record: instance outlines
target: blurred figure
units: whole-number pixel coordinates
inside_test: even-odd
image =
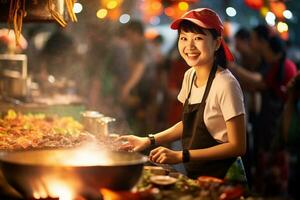
[[[247,149],[247,153],[245,156],[245,167],[247,171],[247,174],[251,174],[253,164],[254,160],[253,156],[253,136],[252,127],[256,120],[256,116],[259,111],[259,92],[252,89],[246,84],[242,85],[244,94],[245,103],[245,107],[247,115]],[[261,61],[261,57],[252,49],[250,44],[251,40],[251,36],[250,31],[244,28],[240,28],[234,35],[234,39],[236,54],[236,64],[240,67],[244,68],[252,72],[258,72],[260,65]],[[250,187],[252,182],[252,175],[248,179]]]
[[[256,160],[257,158],[256,165],[255,179],[257,179],[257,189],[265,194],[272,195],[275,193],[280,193],[282,190],[266,187],[270,184],[260,179],[265,178],[268,165],[270,148],[275,136],[279,129],[280,116],[282,114],[284,102],[286,98],[286,87],[288,82],[295,76],[297,71],[295,64],[290,60],[286,58],[286,50],[283,41],[276,34],[271,31],[270,27],[263,25],[259,25],[252,30],[251,37],[251,45],[254,51],[260,55],[262,59],[262,64],[259,72],[255,72],[239,67],[232,63],[230,66],[231,71],[238,77],[242,85],[245,85],[253,90],[261,92],[261,109],[257,117],[257,123],[255,123],[253,128],[254,138],[254,153]],[[273,181],[272,179],[268,179],[269,181]]]
[[[109,39],[108,35],[110,35],[107,28],[107,24],[88,23],[86,29],[86,33],[88,40],[88,49],[86,55],[85,65],[85,69],[86,77],[88,81],[88,90],[86,90],[87,102],[87,107],[92,110],[96,110],[102,113],[108,113],[110,109],[111,104],[107,104],[111,101],[107,101],[105,97],[105,93],[110,93],[111,89],[111,76],[109,76],[105,73],[108,55],[110,50],[109,45]]]
[[[244,28],[240,28],[236,33],[234,37],[235,47],[236,50],[239,55],[237,57],[237,63],[239,64],[243,67],[249,70],[253,71],[257,71],[260,61],[261,63],[261,58],[254,52],[250,45],[250,40],[251,38],[250,31]]]
[[[286,43],[287,49],[287,57],[293,61],[297,66],[298,69],[300,69],[300,47],[296,45],[290,40],[289,39]]]
[[[123,26],[123,31],[124,35],[127,40],[129,45],[127,51],[129,51],[129,55],[128,59],[127,68],[122,70],[126,70],[128,75],[126,81],[121,84],[121,89],[119,97],[125,111],[126,117],[129,122],[131,128],[139,132],[145,127],[145,107],[147,100],[149,100],[147,92],[149,85],[144,82],[145,76],[144,78],[146,68],[151,58],[149,58],[149,52],[146,40],[144,36],[144,26],[141,21],[132,20]]]
[[[125,25],[123,34],[124,33],[126,38],[129,42],[129,49],[130,53],[129,58],[129,66],[128,64],[129,70],[129,76],[122,88],[121,95],[121,99],[130,104],[130,98],[137,86],[143,75],[145,68],[146,50],[147,52],[146,45],[146,41],[144,35],[144,27],[141,21],[131,21]]]
[[[148,55],[151,59],[147,64],[144,74],[142,82],[145,95],[142,96],[146,97],[143,101],[147,102],[145,111],[146,115],[145,114],[146,125],[145,130],[153,132],[160,130],[165,124],[162,123],[164,117],[164,113],[161,110],[165,108],[163,102],[164,104],[166,85],[166,80],[167,74],[164,68],[164,62],[165,56],[162,52],[162,47],[164,40],[163,36],[157,32],[152,38],[149,37],[147,41],[148,50],[149,54]]]
[[[300,198],[300,193],[298,189],[297,184],[300,179],[300,145],[299,147],[300,141],[300,125],[299,127],[300,121],[300,70],[296,77],[291,81],[289,85],[288,96],[285,106],[282,119],[282,134],[285,144],[287,150],[289,154],[289,166],[288,191],[290,196],[295,200]]]
[[[43,91],[41,92],[54,92],[54,89],[63,89],[66,85],[68,80],[72,79],[71,74],[71,68],[74,63],[75,51],[75,45],[73,39],[68,35],[60,28],[53,33],[49,37],[40,53],[39,58],[40,64],[37,70],[37,80],[40,84]],[[49,90],[50,86],[53,90]],[[49,79],[50,75],[52,78]]]
[[[237,54],[236,64],[240,65],[240,67],[242,67],[252,72],[258,72],[261,64],[262,60],[261,56],[258,54],[252,49],[250,44],[251,40],[250,33],[247,29],[241,28],[242,29],[238,30],[234,37],[235,47],[236,50],[238,55]],[[252,86],[248,84],[242,84],[243,87],[245,95],[245,101],[248,117],[248,121],[251,123],[247,125],[251,125],[254,123],[255,119],[254,119],[257,112],[259,112],[258,92],[254,89],[250,87]]]

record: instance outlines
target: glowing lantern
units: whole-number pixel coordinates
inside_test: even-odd
[[[180,6],[179,5],[180,2],[176,4],[174,4],[166,8],[165,9],[164,11],[167,16],[173,19],[176,19],[181,17],[186,11],[187,10],[182,10]]]
[[[266,7],[264,6],[260,9],[260,13],[264,18],[266,16],[269,11],[270,10]]]
[[[287,41],[289,38],[289,33],[287,31],[285,32],[280,33],[280,37],[284,40]]]
[[[142,10],[144,20],[146,21],[150,21],[153,17],[158,16],[162,13],[163,9],[163,4],[162,6],[161,0],[146,0],[148,1],[143,1],[141,5],[140,6],[141,12]]]
[[[110,10],[108,14],[108,18],[114,21],[118,20],[121,14],[121,11],[119,7],[117,8],[116,8],[112,10]]]
[[[178,8],[183,11],[187,11],[189,8],[189,4],[186,2],[182,2],[184,1],[178,3]]]
[[[228,21],[224,21],[223,25],[224,23],[224,37],[230,37],[232,34],[233,26],[232,28],[232,23],[231,23]]]
[[[101,0],[100,2],[100,6],[107,9],[112,10],[117,8],[121,6],[123,2],[123,0]]]
[[[264,1],[262,0],[244,0],[245,4],[249,7],[255,10],[258,10],[262,8],[264,4]]]
[[[284,3],[283,2],[275,1],[271,1],[270,4],[270,10],[274,13],[277,18],[282,19],[284,18],[283,13],[286,9],[286,7]]]

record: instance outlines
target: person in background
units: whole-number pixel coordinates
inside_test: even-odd
[[[111,33],[111,29],[107,28],[108,24],[107,25],[104,21],[103,24],[95,23],[88,23],[87,26],[86,33],[88,40],[88,49],[86,54],[85,63],[85,72],[86,76],[88,88],[86,96],[87,98],[87,108],[91,110],[96,110],[102,113],[109,114],[111,105],[107,99],[105,93],[111,90],[110,84],[111,78],[105,71],[107,67],[107,63],[109,59],[110,45],[107,41],[110,39]]]
[[[132,20],[126,24],[122,28],[122,32],[125,38],[128,42],[128,47],[127,51],[129,51],[128,56],[128,63],[126,64],[127,68],[122,70],[127,71],[127,77],[124,82],[120,83],[121,84],[121,90],[119,96],[119,101],[122,105],[123,108],[130,127],[133,130],[139,131],[145,127],[145,108],[144,103],[148,101],[148,96],[147,92],[149,85],[146,84],[145,79],[145,75],[146,77],[145,71],[148,66],[148,64],[151,59],[148,55],[149,54],[146,39],[144,35],[144,26],[141,21],[136,20]]]
[[[235,34],[234,36],[235,48],[239,55],[237,57],[236,62],[246,69],[253,71],[257,71],[260,61],[261,63],[261,59],[252,49],[250,43],[251,38],[250,31],[244,28],[240,28]]]
[[[280,117],[282,113],[284,104],[286,97],[286,88],[287,84],[295,75],[297,71],[295,64],[290,60],[286,58],[286,51],[283,40],[266,25],[258,25],[251,31],[251,46],[255,52],[257,52],[262,59],[262,61],[259,72],[251,71],[244,68],[240,67],[234,63],[229,64],[229,68],[240,81],[241,85],[245,85],[253,91],[258,91],[261,95],[261,108],[257,116],[256,123],[253,124],[253,138],[254,136],[253,146],[256,169],[254,179],[255,177],[254,183],[257,191],[267,195],[274,195],[275,192],[279,192],[279,190],[275,190],[268,186],[267,180],[271,183],[273,179],[269,179],[267,171],[271,167],[268,163],[270,160],[270,151],[271,145],[278,131],[280,123]]]
[[[258,91],[252,90],[251,87],[246,87],[249,85],[243,84],[242,87],[244,93],[245,103],[247,122],[247,153],[245,156],[245,167],[247,171],[247,174],[251,174],[254,159],[253,150],[253,134],[252,129],[253,125],[256,121],[256,116],[259,111],[259,99],[260,95]],[[251,38],[250,31],[244,28],[240,28],[234,35],[234,41],[236,53],[235,54],[236,57],[235,62],[240,67],[244,68],[253,72],[258,72],[261,61],[261,57],[252,49],[250,44]],[[248,176],[248,181],[250,188],[252,183],[252,176]]]
[[[171,24],[171,28],[177,30],[179,34],[178,41],[178,47],[180,54],[191,68],[185,74],[181,90],[178,96],[179,101],[183,104],[183,119],[168,129],[155,134],[152,134],[147,137],[140,137],[132,135],[122,136],[117,140],[127,140],[128,142],[122,145],[121,149],[136,151],[140,151],[154,145],[160,145],[181,139],[183,150],[175,151],[161,146],[156,148],[151,151],[149,157],[151,161],[158,163],[164,163],[171,164],[184,163],[187,174],[190,178],[196,178],[202,175],[224,178],[230,166],[234,163],[237,157],[243,155],[246,149],[245,112],[242,91],[238,82],[226,67],[228,61],[232,61],[233,57],[222,37],[224,27],[218,15],[213,10],[206,8],[199,8],[188,12]]]
[[[300,198],[300,194],[298,189],[297,184],[300,178],[300,145],[299,147],[300,141],[300,125],[299,127],[300,121],[300,71],[298,71],[298,74],[290,81],[289,85],[287,101],[286,100],[285,107],[282,117],[282,136],[285,143],[285,147],[288,152],[289,156],[289,165],[288,188],[288,192],[291,197],[296,200]]]
[[[53,32],[45,43],[42,49],[39,53],[39,64],[35,72],[36,81],[39,83],[42,93],[44,94],[65,93],[68,86],[68,82],[72,79],[71,72],[72,63],[76,53],[75,48],[75,44],[73,39],[70,35],[66,34],[63,30],[59,28]],[[50,80],[49,77],[53,77]]]

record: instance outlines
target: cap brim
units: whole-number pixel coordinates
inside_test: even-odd
[[[200,21],[201,20],[190,18],[181,18],[179,19],[178,19],[174,21],[171,23],[170,28],[175,30],[179,29],[180,23],[185,20],[189,21],[201,27],[206,28],[211,28],[213,27],[209,27],[205,24]]]

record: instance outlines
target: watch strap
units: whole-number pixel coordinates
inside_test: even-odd
[[[150,141],[150,145],[153,146],[155,146],[156,143],[155,138],[153,134],[149,134],[148,137]]]
[[[188,149],[183,149],[182,154],[182,162],[185,163],[190,161],[190,153]]]

